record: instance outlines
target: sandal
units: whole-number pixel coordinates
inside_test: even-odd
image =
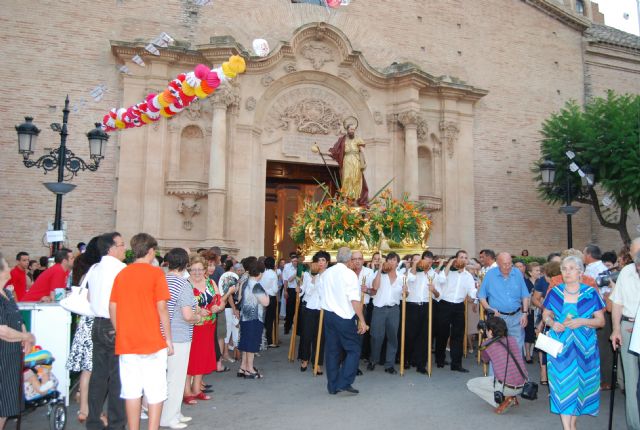
[[[225,366],[224,366],[222,370],[215,370],[219,373],[221,373],[225,372],[230,371],[230,368]]]
[[[201,392],[196,395],[193,396],[195,400],[196,399],[202,400],[204,401],[211,400],[211,397],[204,393],[205,392]]]
[[[239,371],[237,373],[237,377],[241,378],[245,378],[246,377],[246,373],[243,369],[239,369]]]
[[[190,405],[195,405],[199,402],[196,401],[196,396],[184,396],[183,399],[183,404]]]
[[[262,379],[263,377],[261,374],[256,372],[257,373],[247,373],[245,377],[245,379]]]
[[[540,385],[546,386],[550,385],[548,383],[548,380],[541,380],[540,383]]]

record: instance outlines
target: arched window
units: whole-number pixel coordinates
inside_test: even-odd
[[[576,0],[575,9],[578,14],[583,15],[584,15],[585,11],[585,5],[583,0]]]
[[[418,193],[420,197],[432,195],[434,191],[433,184],[433,170],[431,153],[426,147],[420,146],[418,149],[418,169],[419,187]]]
[[[188,180],[204,182],[208,182],[208,175],[209,153],[207,145],[205,144],[203,132],[199,127],[191,125],[183,129],[180,138],[180,180]]]

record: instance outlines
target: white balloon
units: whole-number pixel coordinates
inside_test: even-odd
[[[252,43],[253,49],[257,56],[264,57],[268,55],[270,51],[270,49],[267,41],[263,39],[254,39]]]

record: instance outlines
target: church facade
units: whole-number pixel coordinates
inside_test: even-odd
[[[366,142],[367,178],[371,195],[388,183],[394,194],[422,202],[434,221],[429,244],[436,253],[449,254],[462,247],[473,253],[486,246],[515,253],[526,247],[533,256],[564,248],[565,217],[538,199],[531,169],[538,157],[541,122],[571,98],[583,102],[608,90],[640,92],[640,43],[637,38],[596,23],[602,20],[592,2],[546,0],[454,2],[369,2],[355,0],[336,10],[278,0],[200,6],[185,0],[155,10],[151,2],[120,2],[111,9],[115,19],[106,27],[98,26],[101,5],[88,1],[83,12],[91,27],[65,21],[63,11],[55,11],[56,33],[47,32],[46,18],[9,32],[13,62],[2,73],[19,85],[25,96],[15,100],[4,116],[19,124],[23,115],[33,115],[37,124],[57,121],[65,91],[77,104],[93,86],[103,82],[109,89],[101,102],[89,101],[71,113],[72,150],[83,154],[83,133],[111,107],[128,106],[161,89],[179,73],[193,69],[196,64],[218,65],[233,53],[246,56],[247,72],[172,118],[143,127],[112,133],[105,159],[97,173],[82,172],[74,181],[79,188],[64,198],[63,218],[67,223],[70,244],[115,228],[127,238],[142,230],[157,237],[162,248],[219,246],[236,255],[286,253],[295,247],[288,236],[289,218],[306,198],[318,198],[317,181],[329,183],[335,164],[310,151],[316,143],[324,153],[344,131],[342,122],[349,117],[358,118],[357,134]],[[0,160],[6,179],[0,186],[7,197],[2,219],[2,250],[44,253],[40,238],[53,216],[53,197],[39,187],[40,173],[22,167],[15,146],[15,132],[7,126],[0,133],[5,156]],[[574,244],[596,242],[607,248],[619,247],[619,237],[600,227],[588,208],[582,208],[574,220]],[[143,48],[161,30],[171,34],[177,41],[154,56]],[[250,55],[251,39],[266,38],[273,48],[265,58]],[[42,69],[49,83],[43,88],[23,84]],[[44,131],[40,137],[40,148],[57,145],[54,133]],[[136,54],[144,58],[144,68],[131,61]],[[45,46],[35,56],[33,43]],[[125,64],[131,74],[117,72]]]

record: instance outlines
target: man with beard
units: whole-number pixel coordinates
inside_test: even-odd
[[[445,270],[439,272],[436,278],[436,289],[440,295],[438,309],[438,318],[436,324],[437,337],[436,342],[436,364],[438,368],[443,368],[445,364],[445,350],[448,339],[450,344],[451,370],[465,373],[469,371],[462,367],[463,344],[465,319],[464,308],[464,303],[467,296],[475,300],[477,293],[473,276],[465,270],[468,262],[468,255],[466,251],[460,249],[449,262]]]

